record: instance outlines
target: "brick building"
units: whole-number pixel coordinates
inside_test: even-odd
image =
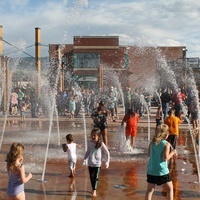
[[[135,88],[141,87],[143,85],[147,86],[155,80],[158,75],[158,70],[160,59],[167,63],[175,63],[179,62],[183,63],[186,57],[186,46],[170,47],[150,47],[128,46],[123,46],[119,44],[119,36],[75,36],[72,44],[67,44],[63,45],[57,44],[49,44],[49,56],[52,63],[62,63],[62,72],[60,78],[61,79],[60,84],[61,89],[69,86],[72,82],[76,82],[81,86],[85,88],[96,88],[108,87],[112,85],[114,86],[120,82],[122,88],[129,86]],[[66,80],[66,74],[68,75],[70,82]]]

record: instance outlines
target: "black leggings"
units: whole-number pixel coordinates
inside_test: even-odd
[[[92,189],[95,190],[97,189],[98,181],[99,174],[101,169],[101,167],[89,167],[91,166],[88,167],[89,171],[91,184],[92,185]]]

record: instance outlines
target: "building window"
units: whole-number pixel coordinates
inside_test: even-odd
[[[123,68],[128,68],[129,64],[129,58],[128,54],[125,53],[124,56],[124,64]]]
[[[98,53],[74,53],[74,68],[97,68],[100,64],[100,54]]]

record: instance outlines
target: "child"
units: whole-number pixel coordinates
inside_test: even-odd
[[[29,105],[29,104],[26,105],[23,101],[22,106],[20,110],[21,120],[21,122],[24,122],[25,120],[25,111]]]
[[[106,157],[107,157],[105,165],[107,169],[109,166],[110,158],[110,154],[105,144],[102,142],[101,137],[101,133],[99,129],[95,128],[91,131],[91,139],[92,140],[88,141],[87,150],[84,157],[83,165],[86,165],[86,160],[88,157],[88,166],[90,177],[91,185],[93,190],[92,192],[92,196],[95,197],[97,196],[96,191],[98,184],[98,179],[101,168],[102,162],[102,153],[103,151]]]
[[[124,117],[121,123],[121,125],[122,127],[125,122],[126,124],[126,133],[125,131],[126,136],[126,140],[128,140],[131,136],[131,146],[133,149],[135,142],[135,138],[137,134],[138,127],[139,117],[137,113],[133,111],[131,110],[133,109],[129,109],[127,113]]]
[[[72,95],[69,102],[69,106],[70,118],[73,119],[74,119],[74,115],[76,108],[76,102],[73,96]]]
[[[28,173],[27,177],[25,174],[25,168],[23,164],[23,159],[24,147],[22,144],[18,143],[13,143],[11,146],[6,158],[7,165],[7,169],[9,180],[8,182],[7,193],[9,197],[9,199],[18,200],[25,200],[24,183],[28,182],[32,177],[32,173]]]
[[[109,119],[110,119],[114,122],[116,122],[116,120],[114,120],[114,112],[115,106],[116,98],[113,93],[114,92],[111,92],[108,100],[108,105],[107,106],[109,113]]]
[[[176,149],[171,150],[171,146],[169,142],[166,140],[168,136],[169,132],[169,127],[165,124],[161,125],[157,127],[155,136],[151,142],[148,149],[148,153],[149,159],[147,169],[147,183],[148,181],[147,190],[145,196],[145,200],[151,200],[152,198],[153,193],[155,189],[155,185],[160,185],[164,184],[165,187],[167,191],[167,196],[168,200],[173,200],[173,186],[168,167],[168,160],[174,156],[177,156],[177,152]]]
[[[169,133],[170,133],[167,139],[167,140],[172,146],[174,150],[176,147],[177,140],[179,135],[179,124],[183,123],[182,122],[178,116],[177,118],[174,114],[174,110],[172,109],[171,108],[168,112],[168,117],[164,120],[164,124],[168,125],[169,129]]]
[[[108,115],[108,111],[105,106],[105,102],[104,101],[100,101],[98,107],[94,109],[91,115],[92,118],[94,123],[94,128],[99,128],[101,130],[101,134],[103,139],[104,144],[108,147],[108,118],[107,120]]]
[[[159,125],[161,125],[162,115],[162,110],[161,106],[158,106],[156,114],[156,127]]]
[[[193,127],[194,132],[195,130],[198,126],[198,121],[199,117],[198,110],[199,105],[197,104],[199,104],[198,100],[196,96],[193,96],[192,99],[191,104],[190,102],[189,110],[191,114],[191,119]]]
[[[77,160],[76,147],[80,147],[82,146],[73,142],[73,138],[72,134],[68,134],[66,137],[67,144],[63,144],[63,151],[68,153],[68,161],[70,173],[69,177],[74,177],[75,175],[75,169]]]

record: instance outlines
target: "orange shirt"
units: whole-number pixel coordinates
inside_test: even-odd
[[[175,135],[179,136],[177,135],[179,135],[179,131],[178,124],[180,124],[183,122],[180,120],[181,119],[173,115],[168,117],[164,120],[164,124],[168,125],[169,127],[169,133]]]
[[[137,128],[138,126],[139,119],[138,114],[136,114],[133,116],[131,115],[128,120],[128,121],[127,125],[130,126]]]
[[[134,116],[132,115],[125,115],[123,119],[123,122],[127,123],[126,124],[126,134],[127,136],[131,135],[135,137],[137,135],[137,131],[138,127],[139,117],[137,113],[136,112]]]

